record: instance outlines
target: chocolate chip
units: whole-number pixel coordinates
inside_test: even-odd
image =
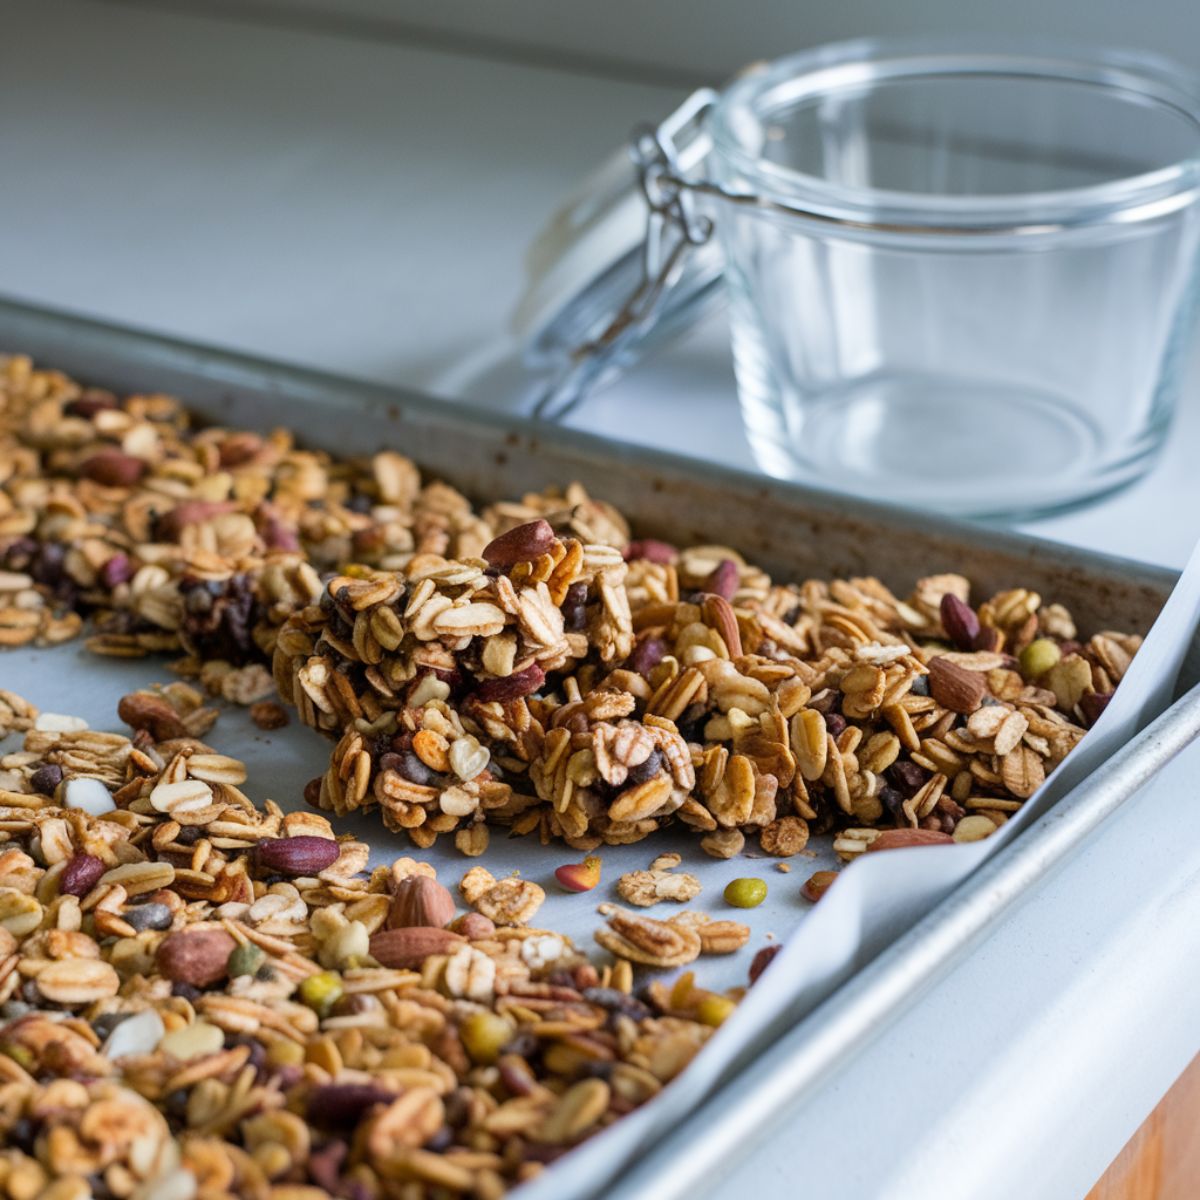
[[[629,669],[643,675],[648,675],[653,668],[661,662],[667,651],[667,646],[664,640],[656,636],[649,636],[641,639],[636,645],[627,662]]]
[[[63,778],[63,770],[58,764],[44,764],[35,771],[29,780],[34,791],[43,794],[52,796]]]
[[[824,715],[824,719],[827,730],[830,735],[836,739],[847,727],[847,720],[839,714],[834,712],[831,712]]]
[[[588,598],[588,585],[581,581],[573,584],[569,587],[562,605],[565,629],[570,632],[578,632],[586,629],[587,619],[586,607]]]
[[[905,798],[910,798],[918,792],[925,784],[929,777],[929,773],[917,764],[907,760],[899,760],[886,769],[885,775],[894,788]]]
[[[655,748],[644,762],[628,769],[627,782],[630,785],[642,784],[658,775],[663,769],[663,757],[661,752]]]
[[[389,1103],[395,1096],[395,1092],[372,1084],[351,1083],[318,1085],[309,1095],[306,1110],[308,1122],[323,1127],[352,1127],[358,1124],[367,1111],[377,1105]]]
[[[652,1016],[652,1010],[640,1000],[616,988],[594,987],[583,990],[584,1000],[607,1010],[620,1013],[634,1020],[641,1020]]]
[[[159,903],[146,903],[129,908],[122,914],[125,921],[139,932],[150,930],[160,931],[170,928],[173,922],[173,914],[167,905]]]

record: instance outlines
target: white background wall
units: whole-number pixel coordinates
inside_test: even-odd
[[[891,32],[988,30],[1038,32],[1168,53],[1200,70],[1200,0],[792,0],[439,0],[114,0],[120,2],[171,4],[241,13],[243,19],[297,17],[355,25],[364,33],[391,31],[463,39],[485,50],[504,50],[522,57],[538,52],[559,60],[590,61],[603,70],[649,72],[661,81],[720,78],[747,62],[839,38]]]

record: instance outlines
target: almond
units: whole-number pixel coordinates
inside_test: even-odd
[[[464,943],[464,938],[448,930],[425,926],[381,930],[370,938],[370,953],[382,966],[395,969],[410,969],[420,967],[429,956],[448,954]]]
[[[740,583],[740,572],[735,561],[724,557],[706,578],[702,584],[701,591],[718,596],[728,601],[734,596]]]
[[[901,848],[930,845],[946,845],[953,844],[954,839],[948,834],[938,830],[916,829],[895,829],[885,830],[867,846],[867,852],[883,851]]]
[[[496,931],[495,923],[488,918],[479,913],[469,912],[456,920],[453,925],[454,932],[458,933],[470,940],[481,940],[493,937]]]
[[[156,955],[156,964],[160,973],[172,981],[202,988],[210,986],[226,978],[229,956],[238,944],[225,930],[215,928],[184,931],[168,935],[159,946]]]
[[[332,839],[318,836],[303,835],[295,837],[263,840],[258,843],[253,852],[257,865],[266,871],[294,876],[308,876],[315,875],[333,865],[341,854],[338,843]]]
[[[727,648],[731,659],[736,659],[742,656],[743,650],[737,618],[732,607],[726,598],[718,594],[709,594],[704,597],[702,608],[704,622],[719,633]]]
[[[550,524],[542,518],[516,527],[498,536],[484,548],[482,556],[491,566],[503,569],[535,559],[549,552],[557,540],[556,534]]]
[[[79,473],[82,477],[106,487],[132,487],[140,481],[147,468],[147,463],[140,459],[114,449],[106,449],[98,452],[81,463]]]
[[[411,875],[399,881],[394,891],[387,922],[389,929],[420,927],[443,928],[454,918],[456,907],[454,899],[448,890],[434,879],[424,875]]]
[[[980,621],[974,610],[967,604],[951,592],[945,592],[941,598],[940,607],[941,622],[948,637],[960,650],[967,651],[975,649],[975,641],[980,632]]]
[[[970,714],[979,708],[987,692],[986,681],[982,673],[968,670],[942,656],[937,656],[929,661],[929,691],[934,700],[945,708],[957,713]]]

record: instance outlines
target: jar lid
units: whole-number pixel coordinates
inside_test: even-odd
[[[653,349],[694,324],[721,296],[722,255],[714,238],[693,244],[679,257],[678,270],[664,280],[652,309],[641,319],[622,321],[621,316],[646,281],[646,248],[652,216],[634,154],[629,149],[617,151],[587,177],[538,234],[526,255],[526,287],[511,320],[528,367],[552,375],[551,391],[538,406],[539,415],[554,418],[565,414],[589,390],[629,368]],[[675,173],[686,175],[702,170],[712,146],[702,118],[716,95],[707,88],[693,94],[661,124],[640,134],[672,149]]]

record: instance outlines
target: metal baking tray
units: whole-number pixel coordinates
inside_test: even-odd
[[[822,493],[706,463],[442,401],[409,391],[283,366],[0,300],[0,352],[21,351],[90,383],[125,391],[164,391],[179,395],[204,419],[251,428],[290,427],[306,443],[351,455],[392,447],[475,498],[497,499],[576,480],[629,515],[640,534],[686,542],[729,543],[780,578],[873,573],[901,590],[930,570],[960,569],[984,591],[1021,584],[1070,605],[1082,627],[1148,630],[1176,579],[1174,572],[932,516]],[[765,1028],[720,1081],[720,1105],[709,1102],[680,1130],[677,1121],[648,1122],[633,1170],[624,1167],[631,1155],[566,1159],[546,1176],[556,1198],[696,1194],[717,1165],[752,1148],[757,1130],[864,1044],[1021,894],[1031,880],[1063,860],[1095,826],[1200,731],[1200,688],[1186,697],[960,886],[951,898],[874,960],[866,961]],[[0,680],[45,708],[74,711],[111,728],[119,694],[167,676],[159,660],[96,660],[75,645],[0,655]],[[328,745],[296,724],[268,738],[235,713],[223,716],[212,740],[249,763],[251,783],[269,773],[275,798],[286,804],[324,764]],[[749,915],[755,935],[747,949],[724,965],[723,987],[744,979],[746,962],[765,935],[784,936],[806,909],[796,894],[806,874],[828,862],[828,848],[810,862],[794,860],[788,902],[772,901]],[[688,850],[686,867],[701,876],[708,897],[747,868],[745,859],[708,860],[683,836],[606,856],[606,881],[649,860],[661,848]],[[571,854],[562,848],[494,838],[487,864],[541,879]],[[584,940],[598,923],[593,906],[552,894],[542,923]],[[349,824],[363,839],[384,844],[390,836],[369,816]],[[706,1088],[689,1089],[688,1105],[704,1102]],[[1180,682],[1196,680],[1193,656]],[[776,877],[766,862],[752,873]],[[447,853],[460,874],[464,861]]]

